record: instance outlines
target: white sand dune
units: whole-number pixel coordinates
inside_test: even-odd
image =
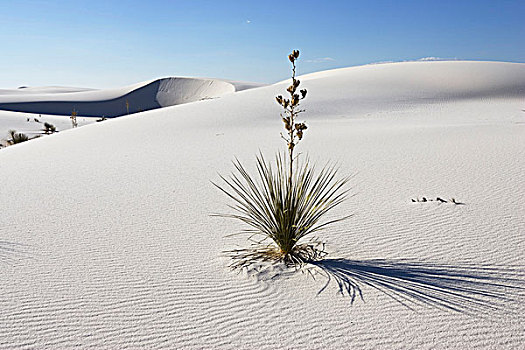
[[[13,90],[0,90],[0,110],[41,114],[70,115],[75,109],[78,115],[88,117],[99,117],[104,116],[108,118],[169,106],[202,100],[216,98],[226,94],[261,85],[238,82],[230,82],[214,79],[188,78],[172,77],[145,82],[122,88],[98,90],[92,89],[50,87],[32,88],[25,88]]]
[[[110,118],[158,108],[215,98],[234,92],[262,86],[263,84],[200,78],[180,78],[172,77],[145,82],[117,89],[109,89],[99,90],[86,88],[66,87],[23,87],[11,90],[7,89],[0,90],[0,144],[5,144],[9,129],[24,133],[30,137],[42,134],[43,124],[47,122],[55,126],[60,132],[73,127],[68,117],[75,110],[78,115],[77,121],[79,126],[93,123],[100,117]]]
[[[525,345],[525,203],[525,64],[478,62],[416,62],[355,67],[311,74],[299,78],[308,90],[304,118],[310,127],[298,149],[322,165],[328,159],[340,162],[340,175],[355,174],[352,183],[356,195],[335,210],[333,216],[355,213],[351,219],[320,234],[330,254],[314,271],[315,279],[304,273],[250,276],[229,271],[221,251],[248,244],[242,237],[224,238],[242,228],[238,223],[209,216],[213,213],[227,211],[227,199],[210,183],[232,170],[231,160],[236,156],[251,170],[258,150],[270,157],[285,146],[279,136],[282,126],[274,96],[285,92],[286,82],[221,96],[217,99],[162,108],[71,130],[0,150],[0,168],[3,173],[0,195],[0,349],[99,348],[351,349],[518,349]],[[411,199],[454,197],[465,205],[435,202],[413,203]],[[351,296],[338,294],[338,281],[358,292],[352,304]]]
[[[78,92],[92,91],[96,89],[89,88],[67,87],[54,86],[36,87],[29,87],[23,86],[16,89],[0,89],[0,95],[19,95],[36,94],[34,95],[43,94],[67,93]]]

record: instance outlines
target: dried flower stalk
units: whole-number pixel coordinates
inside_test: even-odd
[[[303,122],[300,123],[296,122],[297,116],[301,113],[305,111],[299,108],[300,101],[306,97],[307,91],[306,89],[302,89],[297,93],[300,84],[300,80],[296,79],[296,62],[299,56],[299,50],[294,50],[288,57],[292,65],[292,84],[286,89],[290,96],[289,98],[283,98],[282,94],[276,97],[277,103],[283,107],[284,111],[280,114],[286,130],[287,134],[286,136],[281,134],[282,138],[287,142],[289,157],[289,176],[288,181],[291,187],[293,172],[293,155],[295,146],[302,140],[304,133],[308,126]]]

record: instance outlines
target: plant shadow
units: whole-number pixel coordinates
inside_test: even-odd
[[[477,314],[490,312],[502,308],[509,301],[513,300],[525,290],[525,274],[523,266],[501,267],[479,266],[469,264],[455,265],[446,265],[434,263],[405,260],[387,260],[381,259],[367,260],[325,259],[325,260],[310,262],[316,272],[319,272],[328,279],[318,294],[322,293],[331,283],[336,283],[340,294],[349,297],[352,305],[357,298],[364,301],[363,287],[370,287],[379,291],[396,301],[411,309],[418,305],[434,307],[464,313]],[[314,276],[311,268],[308,272]]]
[[[0,240],[0,264],[4,264],[13,265],[18,261],[26,258],[30,258],[31,254],[29,250],[30,246],[24,244],[2,240]]]

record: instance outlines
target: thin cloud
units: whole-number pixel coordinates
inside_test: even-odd
[[[246,20],[245,22],[246,24],[250,24],[251,22],[251,20]]]
[[[366,64],[364,65],[371,65],[386,64],[391,63],[412,62],[417,62],[438,61],[455,61],[459,59],[457,58],[443,58],[431,56],[427,57],[425,57],[417,59],[404,60],[396,61],[391,60],[389,61],[382,61],[374,62]]]
[[[419,61],[439,61],[444,60],[443,58],[430,56],[431,57],[424,57],[417,60]]]
[[[306,62],[311,63],[317,63],[330,62],[337,61],[333,58],[329,57],[324,57],[322,58],[318,58],[314,59],[306,60]]]

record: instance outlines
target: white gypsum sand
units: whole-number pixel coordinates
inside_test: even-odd
[[[413,348],[520,348],[525,342],[524,329],[525,183],[525,64],[478,62],[413,62],[348,68],[299,76],[309,95],[304,101],[307,136],[297,149],[321,165],[328,159],[340,162],[340,174],[355,174],[352,183],[356,195],[335,210],[334,217],[353,212],[356,216],[318,235],[327,242],[328,260],[313,280],[308,274],[294,273],[271,279],[230,272],[221,251],[248,244],[243,237],[224,238],[242,228],[239,223],[209,216],[213,213],[227,211],[228,200],[209,182],[232,170],[231,160],[236,156],[252,171],[258,149],[270,158],[285,146],[279,136],[282,126],[274,96],[284,93],[287,82],[226,95],[220,98],[154,110],[45,137],[0,150],[0,166],[3,173],[0,202],[0,348],[270,348],[368,348],[372,349]],[[338,294],[337,277],[346,278],[362,291],[362,299]],[[437,196],[448,201],[452,197],[466,205],[435,202]],[[411,202],[424,196],[433,202]]]
[[[111,89],[93,89],[46,87],[32,88],[24,87],[13,90],[0,90],[0,110],[31,113],[63,115],[69,116],[74,109],[79,115],[89,117],[100,117],[104,116],[110,118],[153,109],[220,97],[226,94],[251,88],[261,86],[261,84],[238,82],[231,82],[217,79],[195,78],[172,77],[153,80],[121,88]]]
[[[78,126],[94,123],[97,119],[106,118],[106,119],[163,107],[210,99],[218,98],[226,94],[261,86],[262,84],[214,79],[172,77],[143,82],[126,87],[113,89],[93,89],[69,87],[21,87],[17,89],[0,89],[0,144],[5,144],[10,130],[24,133],[31,138],[42,134],[45,122],[52,124],[60,131],[72,128],[72,122],[68,117],[76,112]]]

